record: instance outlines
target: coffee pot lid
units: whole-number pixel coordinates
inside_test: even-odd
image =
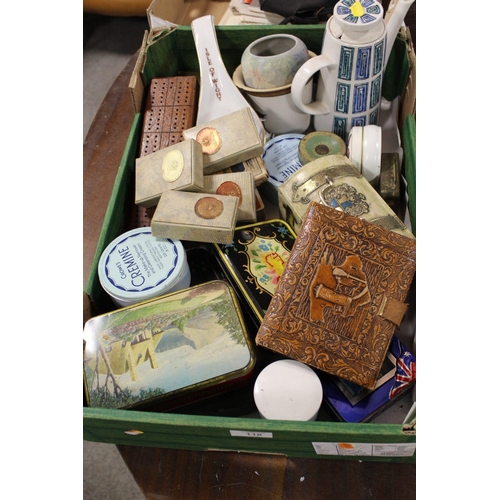
[[[342,29],[343,37],[346,35],[355,40],[359,35],[374,30],[374,28],[379,27],[383,20],[384,15],[384,11],[380,3],[375,0],[341,0],[335,5],[333,16],[337,25]]]

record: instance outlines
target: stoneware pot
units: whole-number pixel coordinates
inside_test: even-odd
[[[268,89],[256,89],[246,85],[242,73],[242,67],[240,64],[232,75],[233,82],[251,105],[254,110],[261,116],[266,131],[271,134],[302,133],[308,129],[311,119],[310,115],[302,111],[294,104],[291,94],[291,83],[279,87]],[[305,102],[311,102],[313,95],[313,80],[311,79],[306,86],[303,96]],[[310,57],[314,57],[316,54],[310,51],[308,53]]]
[[[286,34],[274,34],[257,39],[246,48],[241,59],[241,67],[245,86],[256,89],[271,89],[281,87],[290,84],[298,70],[309,58],[308,50],[304,42],[294,35]]]

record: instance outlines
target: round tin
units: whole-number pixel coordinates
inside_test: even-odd
[[[117,306],[122,307],[186,288],[190,286],[191,276],[185,251],[180,241],[167,238],[157,238],[152,235],[150,226],[131,230],[121,235],[109,244],[101,255],[98,266],[98,275],[101,284]]]
[[[305,134],[282,134],[276,136],[266,143],[262,157],[268,174],[268,179],[263,189],[273,193],[267,193],[269,199],[277,205],[277,190],[286,180],[302,166],[298,157],[298,151],[299,143]],[[267,190],[268,185],[271,189]]]
[[[346,144],[342,138],[336,134],[324,131],[315,131],[317,132],[312,132],[303,137],[299,144],[298,156],[301,163],[303,165],[322,157],[332,155],[346,155]]]
[[[382,128],[375,125],[365,125],[367,126],[354,127],[350,130],[347,141],[347,156],[354,165],[369,182],[373,187],[378,187],[380,177],[382,146]]]
[[[287,359],[272,363],[262,370],[256,380],[254,387],[254,399],[261,418],[275,420],[311,421],[316,419],[323,397],[322,385],[318,376],[312,368],[298,361]]]

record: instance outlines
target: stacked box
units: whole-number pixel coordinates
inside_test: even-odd
[[[196,192],[203,191],[204,187],[202,153],[200,144],[193,140],[187,140],[136,159],[136,183],[135,204],[148,208],[157,205],[164,191],[169,190],[192,191]]]

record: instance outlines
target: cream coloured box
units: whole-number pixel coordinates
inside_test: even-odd
[[[204,192],[207,193],[235,196],[238,198],[238,206],[237,221],[247,221],[256,222],[256,205],[254,179],[253,175],[249,172],[240,172],[238,173],[228,173],[208,175],[204,176]]]
[[[147,208],[157,205],[163,192],[167,189],[198,192],[202,191],[204,186],[203,177],[203,161],[201,145],[193,139],[183,141],[136,159],[136,181],[135,204]]]
[[[263,154],[263,146],[249,108],[245,107],[239,110],[183,131],[183,139],[193,139],[201,144],[203,155],[203,169],[205,174],[215,173],[249,159]]]
[[[159,202],[151,222],[151,228],[153,236],[164,238],[211,243],[228,244],[232,242],[235,228],[238,206],[238,197],[213,194],[188,192],[169,190],[164,192]]]

